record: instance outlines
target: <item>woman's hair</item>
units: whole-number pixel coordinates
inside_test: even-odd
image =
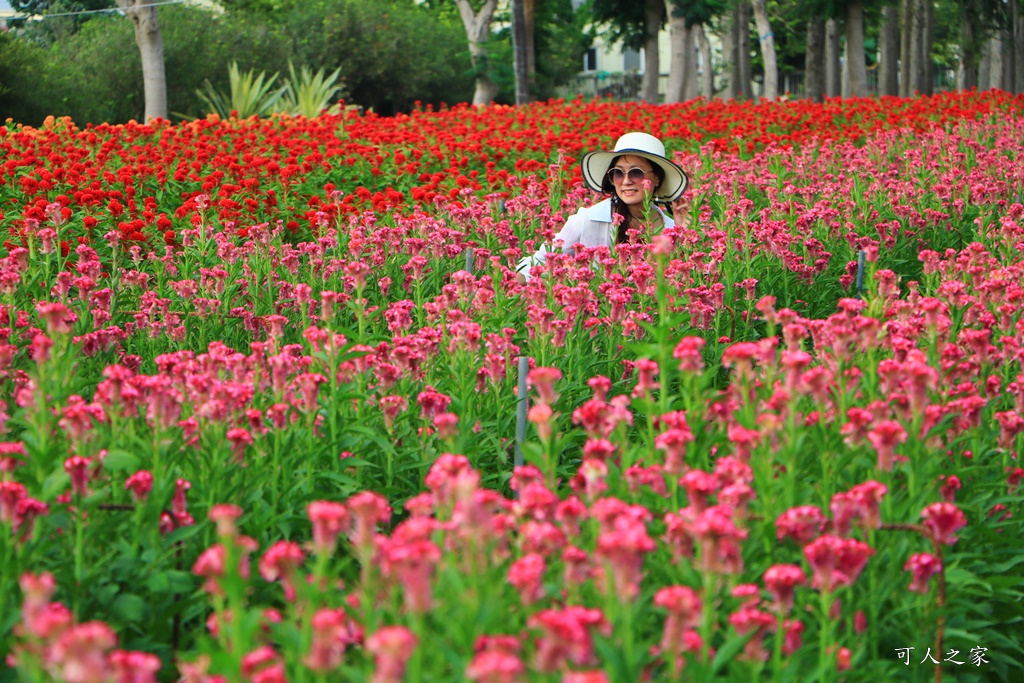
[[[602,181],[602,191],[612,195],[613,214],[618,214],[621,218],[617,229],[616,244],[621,244],[627,241],[627,228],[631,215],[624,203],[618,200],[614,185],[607,172],[625,155],[621,155],[612,159]],[[653,189],[657,189],[665,179],[665,171],[657,164],[648,160],[657,179]]]

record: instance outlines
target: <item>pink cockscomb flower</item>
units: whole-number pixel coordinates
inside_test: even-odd
[[[823,535],[804,547],[804,553],[814,572],[812,586],[823,591],[831,591],[841,586],[851,584],[860,574],[874,550],[864,542],[830,535]]]
[[[966,516],[955,504],[947,502],[939,502],[925,507],[921,514],[924,526],[929,530],[933,538],[938,542],[948,545],[953,545],[958,540],[955,536],[956,531],[966,526],[967,522]]]
[[[857,506],[856,515],[865,529],[878,529],[881,525],[881,520],[879,508],[882,499],[888,491],[886,485],[874,480],[869,480],[852,487],[849,491]]]
[[[148,470],[141,470],[128,477],[123,488],[130,490],[134,499],[138,503],[146,502],[145,501],[153,486],[153,476]]]
[[[526,668],[519,654],[520,648],[519,639],[513,636],[480,636],[475,647],[475,654],[467,667],[465,674],[467,679],[476,683],[523,683],[526,679]]]
[[[70,477],[71,481],[72,490],[75,495],[86,496],[88,492],[87,487],[89,476],[88,470],[93,460],[80,456],[73,456],[65,460],[64,464],[64,468]]]
[[[366,650],[374,657],[374,670],[371,683],[402,683],[408,661],[418,643],[418,639],[408,628],[401,626],[384,626],[367,638],[366,643]]]
[[[259,563],[259,571],[264,580],[270,582],[280,579],[284,588],[285,598],[292,602],[295,598],[294,580],[297,569],[304,559],[305,555],[299,545],[295,542],[282,540],[274,543],[264,554]]]
[[[873,427],[867,434],[867,438],[877,452],[877,466],[879,470],[887,472],[892,470],[896,446],[906,442],[907,434],[903,426],[898,422],[891,420],[882,420]]]
[[[546,564],[543,556],[538,553],[530,553],[518,559],[510,565],[507,575],[509,583],[519,592],[521,600],[524,605],[531,605],[539,601],[543,594],[543,578]]]
[[[554,389],[554,383],[562,378],[562,374],[559,369],[552,367],[536,367],[528,372],[527,377],[527,382],[537,393],[537,402],[548,405],[553,405],[559,396]]]
[[[597,663],[593,645],[592,630],[597,630],[606,635],[610,635],[610,625],[599,610],[586,608],[581,606],[569,606],[561,610],[553,609],[544,610],[533,615],[528,621],[528,627],[542,631],[536,642],[535,659],[534,665],[538,671],[546,673],[557,671],[569,663],[579,666],[589,666]]]
[[[908,587],[910,591],[921,593],[929,593],[929,579],[943,570],[943,566],[940,557],[927,553],[919,553],[911,556],[904,566],[904,570],[912,572],[912,581]]]
[[[781,541],[789,537],[801,545],[807,545],[819,535],[824,527],[826,517],[817,506],[806,505],[787,509],[776,521],[776,531],[777,539]]]
[[[315,550],[318,554],[333,555],[338,536],[349,528],[350,516],[347,508],[342,504],[329,501],[314,501],[307,506],[307,513],[312,524],[313,545]]]
[[[776,564],[766,570],[763,578],[765,586],[774,599],[777,612],[783,615],[787,615],[793,607],[793,603],[795,586],[806,584],[806,577],[804,572],[799,566],[790,564]]]
[[[677,670],[683,666],[682,656],[684,652],[700,650],[702,643],[696,631],[701,621],[702,601],[697,592],[688,586],[676,585],[660,589],[654,596],[654,604],[668,611],[659,647],[662,657],[672,657]],[[695,644],[692,636],[697,636]]]
[[[688,336],[682,338],[677,344],[673,351],[673,357],[679,361],[679,371],[686,373],[701,373],[704,368],[704,363],[702,354],[702,350],[706,343],[702,337],[692,336]]]

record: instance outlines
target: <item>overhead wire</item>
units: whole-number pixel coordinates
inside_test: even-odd
[[[28,15],[13,17],[12,18],[22,19],[39,20],[51,18],[76,16],[92,14],[116,12],[123,12],[127,9],[141,9],[161,6],[183,4],[195,4],[193,0],[164,0],[159,2],[154,2],[127,8],[118,7],[79,11]]]

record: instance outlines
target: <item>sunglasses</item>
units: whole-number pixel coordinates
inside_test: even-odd
[[[631,168],[628,172],[624,172],[621,168],[613,167],[606,173],[612,182],[617,185],[622,183],[625,177],[629,177],[630,181],[637,184],[641,183],[650,172],[645,171],[638,167]]]

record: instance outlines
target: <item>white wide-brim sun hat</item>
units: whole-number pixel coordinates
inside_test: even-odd
[[[652,196],[656,201],[673,202],[682,195],[688,184],[688,176],[678,165],[666,158],[664,144],[657,138],[649,134],[640,132],[631,132],[621,136],[617,141],[612,151],[596,151],[585,154],[581,160],[582,173],[586,186],[597,192],[604,192],[602,185],[608,171],[614,159],[626,155],[639,156],[659,166],[664,172],[664,179]]]

